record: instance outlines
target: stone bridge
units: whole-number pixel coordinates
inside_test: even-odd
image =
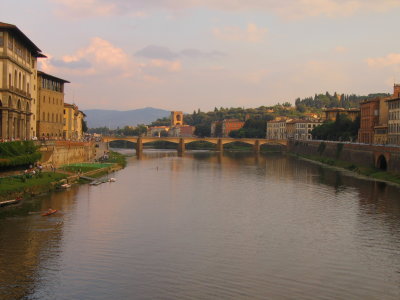
[[[248,144],[253,146],[254,152],[259,152],[261,145],[267,144],[287,146],[287,140],[277,140],[250,138],[209,138],[187,137],[151,137],[143,136],[145,137],[131,136],[120,137],[114,136],[104,136],[102,141],[108,143],[112,141],[127,141],[132,142],[136,144],[136,150],[137,154],[141,154],[143,150],[143,144],[150,143],[158,141],[163,141],[170,142],[174,143],[178,145],[177,149],[179,154],[185,152],[185,145],[189,143],[202,141],[203,142],[207,142],[217,145],[216,150],[222,152],[223,150],[223,145],[235,142],[239,142]]]

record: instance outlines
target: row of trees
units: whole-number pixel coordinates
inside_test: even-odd
[[[135,127],[127,126],[126,126],[122,128],[117,127],[117,129],[111,129],[107,127],[92,128],[88,130],[88,132],[93,134],[94,133],[105,135],[116,135],[133,136],[137,136],[145,134],[147,131],[147,126],[143,124],[141,124]]]
[[[315,94],[314,97],[307,97],[303,99],[297,98],[295,102],[296,109],[302,112],[308,109],[313,108],[320,109],[325,108],[340,107],[348,109],[351,108],[358,108],[360,102],[366,99],[370,99],[378,97],[387,97],[391,94],[380,93],[370,94],[366,96],[361,96],[353,94],[351,95],[347,95],[343,94],[339,95],[335,92],[332,96],[328,91],[324,94]]]

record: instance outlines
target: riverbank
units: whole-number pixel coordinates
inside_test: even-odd
[[[66,165],[52,172],[44,172],[33,175],[17,175],[0,178],[0,201],[5,201],[22,197],[22,200],[15,204],[0,208],[0,218],[18,215],[24,215],[39,208],[40,202],[37,198],[38,195],[42,195],[53,191],[60,188],[62,184],[67,183],[71,184],[76,183],[87,183],[87,180],[81,180],[82,176],[94,178],[98,178],[112,172],[118,171],[126,166],[126,158],[121,154],[110,151],[108,158],[99,163],[85,163]]]
[[[320,156],[307,155],[295,153],[289,153],[289,155],[315,163],[334,168],[340,171],[345,171],[351,175],[364,177],[366,179],[371,179],[398,185],[400,185],[400,175],[385,171],[374,168],[362,166],[336,159],[328,158]]]

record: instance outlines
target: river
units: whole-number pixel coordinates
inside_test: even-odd
[[[97,186],[81,185],[65,191],[43,196],[42,209],[55,208],[61,211],[47,218],[35,213],[26,216],[0,220],[0,299],[247,299],[400,299],[400,188],[386,184],[355,178],[315,164],[278,154],[257,155],[242,153],[187,152],[180,158],[175,151],[156,151],[146,150],[140,160],[130,157],[126,168],[112,175],[118,181]]]

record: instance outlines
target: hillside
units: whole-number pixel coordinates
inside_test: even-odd
[[[139,124],[148,124],[158,119],[170,116],[170,111],[159,109],[147,107],[147,108],[132,110],[125,111],[109,110],[86,110],[82,111],[87,115],[86,119],[88,127],[90,128],[107,127],[111,129],[114,129],[118,127],[131,126],[135,126]]]

